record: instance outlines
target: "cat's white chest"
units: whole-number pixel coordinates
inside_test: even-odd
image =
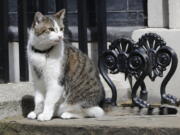
[[[47,58],[46,63],[43,69],[43,73],[44,75],[45,81],[57,80],[58,78],[61,74],[62,70],[62,66],[60,62],[60,58],[58,59]]]
[[[46,56],[44,54],[40,54],[32,52],[29,52],[28,56],[29,62],[32,66],[36,66],[37,68],[42,69],[46,64],[46,60],[47,62]]]
[[[44,79],[45,77],[45,81],[49,81],[53,79],[57,79],[62,71],[62,67],[61,60],[62,62],[62,57],[59,53],[59,55],[52,54],[54,53],[48,55],[35,53],[30,53],[29,56],[29,60],[31,65],[34,66],[42,72],[43,76]]]

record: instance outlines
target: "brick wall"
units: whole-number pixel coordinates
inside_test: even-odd
[[[147,0],[106,0],[107,6],[107,25],[110,26],[146,26],[147,24]],[[68,6],[68,22],[70,26],[76,26],[77,24],[77,9],[76,0],[67,0]],[[10,25],[17,25],[17,0],[9,0],[9,21]],[[89,13],[87,18],[89,23],[89,26],[93,26],[95,23],[95,12],[94,14],[95,8],[95,0],[88,0],[88,13]],[[33,12],[34,12],[36,8],[36,4],[35,0],[28,0],[29,4],[28,5],[28,21],[29,25],[31,24],[33,16]],[[49,13],[55,12],[55,0],[49,0]]]
[[[147,25],[147,16],[146,14],[147,0],[106,0],[107,2],[107,23],[108,25],[123,26],[138,26],[138,25],[142,26]]]

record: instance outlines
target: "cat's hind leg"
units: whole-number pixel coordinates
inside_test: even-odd
[[[77,119],[85,117],[80,114],[76,114],[71,112],[65,112],[63,113],[62,113],[60,117],[63,119]]]
[[[77,105],[66,104],[68,103],[64,103],[60,104],[60,105],[56,113],[56,117],[57,116],[63,119],[74,119],[72,118],[77,119],[75,118],[79,119],[77,118],[83,118],[84,116],[82,112],[82,110],[80,106],[81,105],[75,104]]]
[[[67,110],[67,112],[63,112],[61,115],[61,118],[64,119],[80,118],[89,117],[94,118],[98,118],[103,116],[104,114],[104,110],[98,106],[93,106],[95,107],[91,107],[87,109],[81,109],[82,111],[78,113],[78,114],[73,112],[72,114],[72,112],[68,112]]]
[[[104,114],[104,110],[98,106],[94,106],[89,108],[83,108],[79,105],[78,104],[74,105],[71,105],[64,103],[62,104],[61,104],[58,110],[58,113],[57,114],[60,118],[65,119],[79,118],[90,117],[94,118],[95,116],[95,118],[102,117]]]

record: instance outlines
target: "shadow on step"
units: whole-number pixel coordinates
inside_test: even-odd
[[[34,104],[34,97],[30,95],[25,95],[22,99],[21,103],[22,111],[23,116],[26,117],[29,112],[33,110],[35,105]]]

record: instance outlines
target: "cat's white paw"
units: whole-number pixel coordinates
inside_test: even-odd
[[[41,113],[40,115],[39,113],[37,120],[42,121],[47,121],[52,119],[52,116],[50,114],[46,113]]]
[[[31,112],[27,115],[27,118],[32,119],[36,119],[37,116],[35,112],[33,111]]]
[[[61,118],[64,119],[68,119],[72,118],[72,114],[68,112],[64,112],[63,114],[62,112]]]

